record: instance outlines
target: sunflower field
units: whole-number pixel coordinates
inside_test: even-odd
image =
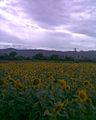
[[[96,118],[96,64],[94,63],[66,63],[44,62],[9,62],[7,63],[0,63],[0,120],[95,120]]]

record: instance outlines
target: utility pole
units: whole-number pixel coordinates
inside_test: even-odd
[[[77,50],[78,49],[74,48],[74,60],[76,63],[77,55]]]

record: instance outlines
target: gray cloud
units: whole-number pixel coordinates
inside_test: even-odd
[[[13,35],[11,35],[5,32],[1,31],[0,32],[0,42],[11,43],[16,44],[20,43],[21,44],[23,43],[19,40],[21,39],[19,39]]]
[[[56,26],[61,24],[68,23],[69,20],[70,22],[68,14],[70,10],[67,8],[67,4],[69,3],[65,1],[65,2],[62,0],[58,1],[54,0],[47,0],[49,1],[41,0],[36,0],[38,1],[34,0],[33,0],[26,1],[26,4],[24,4],[24,7],[27,12],[32,19],[36,20],[39,24],[44,26],[44,23],[46,28],[46,25],[52,26]],[[31,6],[28,5],[31,4]]]
[[[7,44],[9,43],[15,47],[18,46],[22,48],[38,48],[55,49],[59,50],[72,49],[77,46],[80,49],[95,49],[96,45],[96,24],[95,26],[96,20],[96,0],[45,0],[15,0],[17,1],[9,0],[3,0],[1,1],[0,2],[0,43],[3,44],[3,43]]]

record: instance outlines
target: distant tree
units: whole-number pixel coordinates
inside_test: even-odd
[[[64,60],[67,61],[74,61],[74,59],[75,58],[71,57],[66,56]]]
[[[26,60],[31,60],[31,58],[29,57],[25,57]]]
[[[38,53],[31,58],[39,60],[44,60],[45,59],[45,55],[44,57],[43,53]]]
[[[17,54],[16,52],[12,52],[10,54],[9,52],[9,56],[12,58],[15,58]]]
[[[57,55],[54,54],[49,57],[51,61],[52,60],[60,60],[60,57]]]
[[[25,60],[25,57],[23,56],[17,56],[16,55],[15,60]]]
[[[0,60],[8,60],[9,59],[9,55],[5,53],[6,54],[4,54],[0,56]]]

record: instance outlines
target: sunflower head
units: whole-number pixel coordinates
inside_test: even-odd
[[[38,85],[40,81],[37,79],[36,78],[33,82],[33,85],[36,86]]]
[[[4,80],[0,80],[0,85],[4,85],[5,83],[5,81]]]
[[[65,90],[66,90],[67,86],[67,82],[64,80],[59,80],[59,83],[62,89]]]
[[[81,102],[86,102],[86,101],[88,98],[87,94],[85,90],[81,90],[77,92],[77,94]]]
[[[22,89],[24,87],[20,80],[13,80],[13,86],[17,89]]]
[[[87,80],[85,80],[84,83],[85,86],[89,86],[90,84],[91,83]]]

